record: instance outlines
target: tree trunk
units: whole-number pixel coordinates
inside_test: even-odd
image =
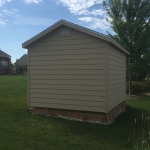
[[[129,96],[133,95],[132,94],[132,87],[131,89],[132,81],[132,74],[130,70],[129,75]]]

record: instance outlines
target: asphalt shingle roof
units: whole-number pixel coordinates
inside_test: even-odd
[[[27,54],[25,54],[20,58],[18,59],[17,63],[22,65],[27,64]]]
[[[1,50],[0,51],[0,57],[11,57],[11,56]]]

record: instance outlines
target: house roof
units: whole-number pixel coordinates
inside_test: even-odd
[[[119,48],[123,53],[124,51],[124,53],[129,55],[129,52],[125,49],[119,44],[116,41],[109,37],[105,35],[94,31],[84,27],[80,26],[76,24],[74,24],[70,22],[63,20],[61,20],[59,21],[53,25],[46,29],[30,39],[23,43],[22,46],[24,48],[26,48],[31,44],[41,38],[55,29],[62,25],[69,27],[82,32],[98,38],[99,38],[108,42]]]
[[[1,50],[0,51],[0,57],[11,57],[11,56]]]
[[[23,64],[21,65],[26,64],[27,64],[27,56],[29,55],[25,54],[23,56],[19,58],[16,62],[19,64]]]

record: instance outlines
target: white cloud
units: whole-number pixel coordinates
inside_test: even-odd
[[[106,12],[105,11],[101,9],[96,9],[98,10],[93,10],[89,13],[95,16],[99,15],[102,16],[106,15]]]
[[[14,14],[14,12],[9,10],[5,10],[5,8],[2,12],[4,16],[5,15],[9,16]]]
[[[100,16],[105,16],[106,14],[106,12],[104,10],[100,9],[95,9],[90,11],[88,10],[82,10],[78,12],[78,15],[87,15]]]
[[[102,19],[94,17],[81,17],[77,19],[79,20],[89,24],[88,27],[94,29],[98,28],[106,30],[110,27],[110,24],[105,20],[107,19],[102,18]]]
[[[27,4],[35,3],[33,4],[40,4],[38,3],[42,2],[42,0],[25,0],[23,1]]]
[[[18,10],[13,8],[13,9],[10,10],[4,9],[0,12],[0,26],[6,26],[7,24],[11,25],[10,24],[27,25],[32,25],[36,26],[39,25],[48,26],[52,25],[53,22],[54,21],[48,18],[33,17],[27,16],[18,15]]]
[[[106,29],[110,28],[110,24],[106,21],[106,13],[104,9],[102,8],[102,4],[103,0],[57,0],[58,5],[59,4],[63,4],[63,6],[67,7],[67,8],[73,15],[77,15],[78,19],[79,20],[89,25],[87,26],[91,28],[94,29],[99,28],[104,30],[108,30]]]
[[[6,9],[2,9],[0,12],[0,23],[1,21],[0,26],[6,26],[8,24],[12,24],[16,22],[16,18],[18,17],[17,11],[19,10],[15,9],[6,10],[8,9]]]
[[[4,21],[0,18],[0,26],[6,26],[6,22]]]
[[[0,0],[0,7],[4,5],[5,3],[13,1],[11,0]]]
[[[78,20],[83,21],[87,23],[91,22],[92,21],[92,17],[80,17],[82,18],[78,18]]]
[[[90,13],[90,12],[91,11],[87,10],[95,5],[100,4],[102,4],[103,0],[59,0],[57,1],[61,3],[66,7],[67,7],[72,14],[79,15],[84,14],[86,15]],[[97,11],[98,13],[99,9],[97,10],[92,10],[93,12]]]

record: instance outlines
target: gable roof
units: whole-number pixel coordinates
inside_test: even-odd
[[[29,55],[25,54],[17,60],[16,59],[16,63],[24,65],[25,64],[27,64],[27,56]]]
[[[11,56],[1,50],[0,51],[0,57],[11,57]]]
[[[114,40],[111,38],[105,35],[94,31],[84,27],[80,26],[76,24],[74,24],[70,22],[63,20],[61,20],[59,21],[53,25],[46,29],[30,39],[23,43],[22,46],[23,48],[27,48],[27,46],[28,46],[37,40],[41,38],[55,29],[62,25],[69,27],[82,32],[98,38],[106,41],[112,44],[117,47],[124,52],[124,53],[129,55],[129,52],[125,49],[119,44]]]

